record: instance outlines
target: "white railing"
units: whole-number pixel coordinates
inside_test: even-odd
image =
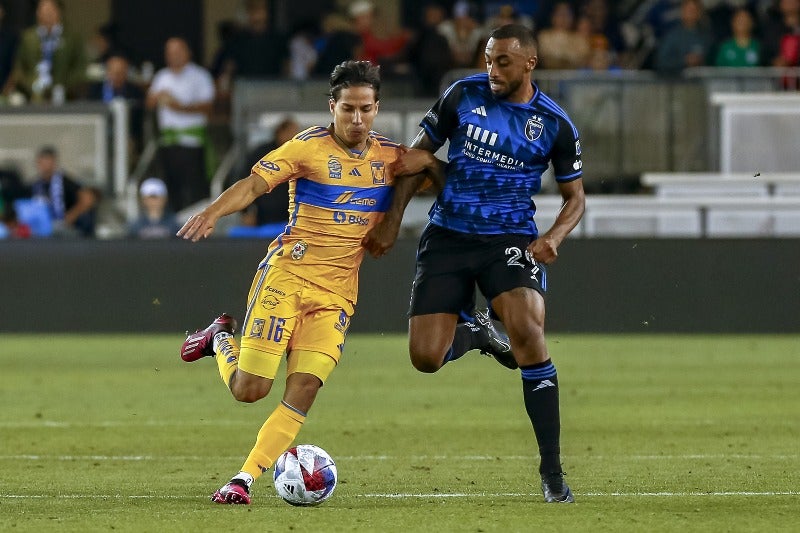
[[[703,238],[708,237],[800,237],[800,194],[795,196],[743,197],[729,197],[714,195],[668,198],[640,195],[587,195],[585,216],[570,235],[577,237]],[[403,218],[403,234],[420,234],[428,220],[427,213],[433,199],[429,197],[416,197],[409,205]],[[550,228],[561,208],[562,202],[560,195],[547,194],[534,197],[537,208],[535,219],[541,233]]]

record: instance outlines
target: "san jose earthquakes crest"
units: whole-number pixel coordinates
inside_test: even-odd
[[[536,141],[541,135],[544,129],[544,125],[541,120],[540,116],[534,116],[529,118],[526,124],[525,129],[525,134],[527,139],[531,141]]]

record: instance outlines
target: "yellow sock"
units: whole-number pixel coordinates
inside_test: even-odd
[[[214,350],[217,356],[215,356],[221,378],[227,387],[230,388],[230,382],[233,375],[236,371],[238,367],[238,361],[240,349],[232,335],[220,338],[219,342],[215,342]]]
[[[256,479],[267,469],[273,465],[277,459],[291,444],[299,432],[306,417],[305,415],[289,407],[285,403],[281,402],[266,421],[258,433],[256,443],[240,471],[246,472]]]

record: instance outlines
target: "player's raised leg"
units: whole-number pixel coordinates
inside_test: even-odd
[[[215,337],[219,334],[225,334],[228,336],[232,336],[237,326],[236,320],[228,314],[223,313],[204,329],[198,330],[192,334],[188,335],[181,348],[181,358],[187,362],[192,362],[204,357],[211,357],[215,355],[214,343]]]
[[[500,331],[486,311],[479,311],[472,321],[458,322],[458,315],[439,313],[412,316],[409,322],[409,351],[412,363],[417,370],[428,373],[435,372],[445,364],[458,359],[471,350],[480,350],[482,354],[492,356],[505,367],[513,369],[517,367],[508,338],[505,334]]]
[[[220,377],[236,399],[243,402],[252,403],[266,396],[270,391],[273,380],[243,371],[239,369],[240,349],[233,335],[237,322],[231,315],[223,314],[212,322],[209,326],[192,334],[188,335],[181,348],[181,356],[184,361],[190,362],[195,361],[203,357],[215,357],[218,367]]]
[[[503,366],[512,370],[519,368],[512,351],[509,338],[501,321],[491,317],[491,309],[475,312],[474,326],[480,329],[484,333],[485,339],[485,344],[480,348],[481,354],[493,357],[497,362]]]

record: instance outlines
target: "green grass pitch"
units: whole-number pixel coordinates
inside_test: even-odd
[[[341,364],[322,391],[297,441],[322,446],[336,459],[340,482],[331,500],[316,508],[293,508],[276,497],[269,472],[255,484],[251,507],[212,505],[208,496],[238,470],[260,427],[281,396],[282,386],[256,405],[237,404],[226,391],[211,359],[186,365],[177,357],[182,335],[2,335],[0,345],[0,531],[394,531],[682,531],[798,531],[800,517],[800,336],[630,336],[552,335],[548,342],[561,382],[563,462],[578,503],[570,506],[541,504],[534,438],[522,404],[519,374],[474,353],[430,376],[415,372],[408,361],[404,335],[351,335]]]

